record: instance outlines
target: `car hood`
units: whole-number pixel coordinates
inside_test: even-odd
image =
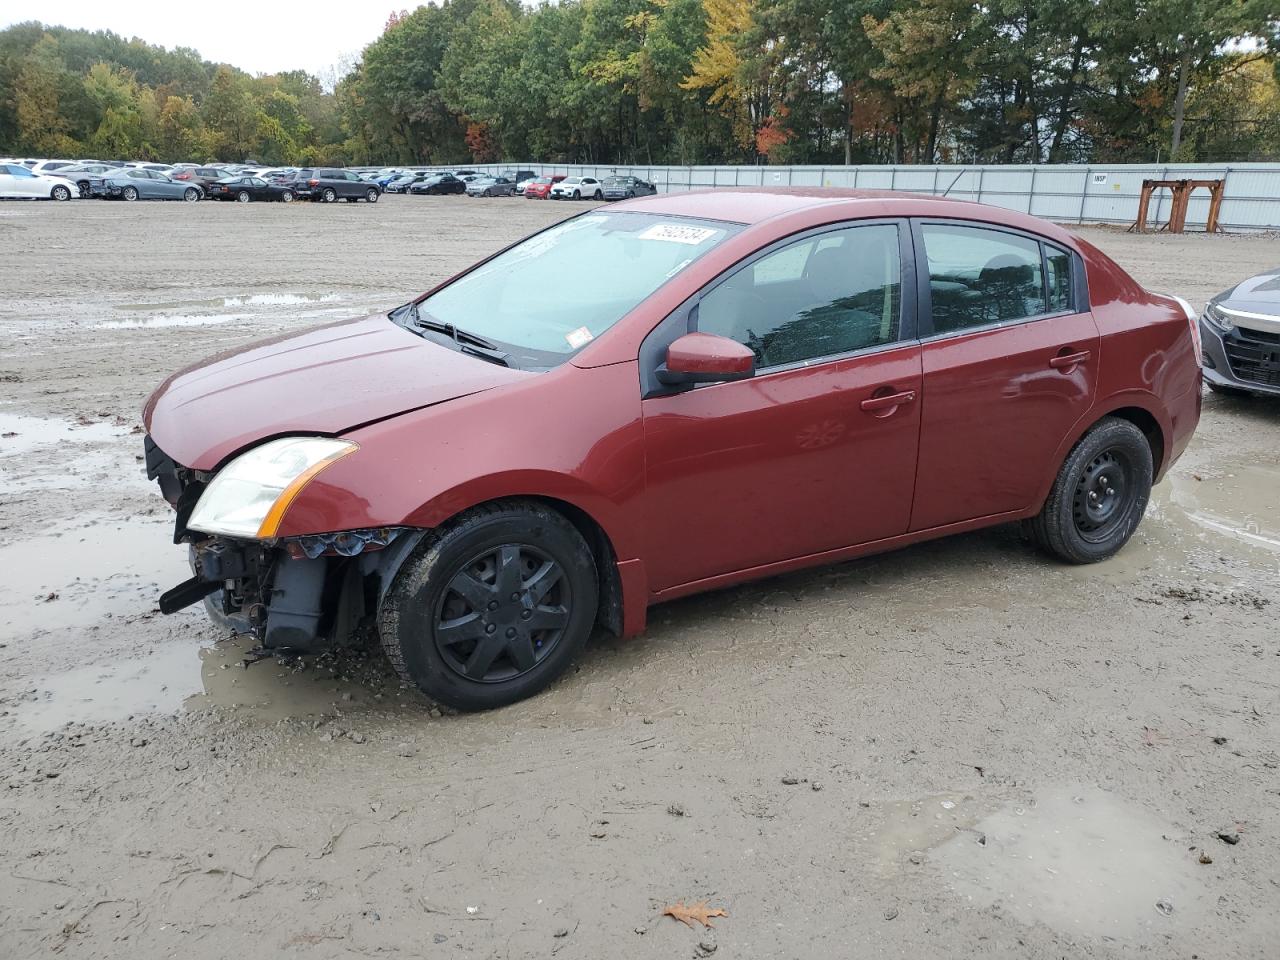
[[[293,433],[335,435],[375,421],[504,385],[536,374],[502,367],[419,337],[380,314],[270,339],[211,358],[174,374],[155,391],[144,407],[144,424],[156,445],[179,464],[195,469],[210,470],[241,449],[274,437]]]
[[[1215,298],[1212,302],[1231,309],[1280,316],[1280,268],[1250,278]]]

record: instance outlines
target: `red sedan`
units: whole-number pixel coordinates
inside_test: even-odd
[[[374,623],[395,668],[434,699],[465,710],[496,707],[533,694],[566,669],[596,625],[625,636],[643,631],[649,605],[684,595],[999,523],[1021,520],[1043,548],[1072,564],[1106,560],[1124,545],[1143,516],[1150,490],[1187,446],[1199,418],[1201,385],[1194,314],[1183,300],[1146,291],[1094,246],[1057,226],[1019,213],[963,202],[893,193],[738,189],[654,196],[589,211],[506,248],[390,314],[351,320],[225,354],[171,376],[145,405],[147,470],[176,509],[176,540],[192,544],[194,576],[161,598],[166,613],[204,598],[215,618],[255,632],[267,650],[310,651],[347,640],[361,622]]]

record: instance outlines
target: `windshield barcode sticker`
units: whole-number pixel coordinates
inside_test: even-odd
[[[653,225],[638,235],[640,239],[665,241],[693,245],[701,244],[718,233],[715,229],[663,223]]]
[[[569,345],[573,349],[578,349],[594,339],[593,335],[585,325],[566,334],[565,338]]]

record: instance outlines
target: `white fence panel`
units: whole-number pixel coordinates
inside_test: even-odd
[[[807,166],[624,166],[511,163],[475,165],[471,169],[491,171],[530,168],[542,174],[588,175],[603,178],[615,173],[634,175],[655,183],[659,192],[763,186],[827,187],[911,191],[985,203],[1065,223],[1098,222],[1129,225],[1135,221],[1143,180],[1196,179],[1226,179],[1219,224],[1226,230],[1280,230],[1280,164],[1141,164],[938,166],[899,165]],[[1209,193],[1198,189],[1189,203],[1187,227],[1202,230],[1208,215]],[[1148,214],[1149,226],[1158,227],[1168,219],[1171,193],[1163,188],[1153,195]]]

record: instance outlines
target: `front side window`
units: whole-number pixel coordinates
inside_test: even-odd
[[[492,341],[511,354],[518,365],[539,368],[555,365],[608,330],[641,301],[712,248],[742,228],[734,223],[626,212],[595,212],[563,222],[514,246],[419,303],[420,320],[449,324]]]
[[[901,266],[898,227],[892,224],[870,224],[828,232],[796,241],[744,267],[709,292],[698,304],[697,329],[735,339],[753,350],[758,367],[763,368],[834,356],[898,341],[901,319]]]
[[[945,224],[923,224],[922,229],[928,263],[934,333],[948,333],[1042,315],[1048,312],[1041,266],[1040,243],[1030,238],[993,229]]]

